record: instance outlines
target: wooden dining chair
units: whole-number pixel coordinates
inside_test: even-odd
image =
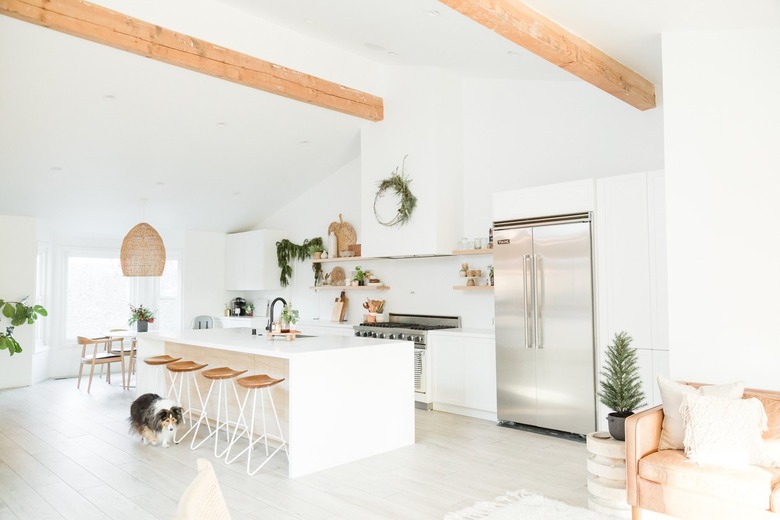
[[[80,388],[80,384],[84,365],[90,365],[90,371],[88,387],[88,393],[90,393],[93,376],[96,365],[107,365],[107,382],[110,383],[111,375],[111,363],[120,363],[123,383],[123,387],[125,387],[124,355],[119,352],[111,352],[112,343],[120,342],[120,338],[113,339],[109,337],[89,338],[78,336],[78,342],[82,347],[78,378],[77,383],[77,389]],[[91,352],[87,351],[91,345]]]

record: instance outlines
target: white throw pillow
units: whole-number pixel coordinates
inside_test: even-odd
[[[767,416],[761,402],[757,398],[741,399],[732,399],[706,396],[694,394],[686,394],[681,411],[685,425],[684,447],[688,458],[699,464],[714,464],[724,466],[742,466],[763,462],[763,443],[762,434],[767,428]]]
[[[688,385],[671,380],[659,374],[658,383],[662,400],[664,415],[661,437],[658,448],[660,450],[684,448],[684,426],[680,412],[680,407],[683,402],[684,396],[688,394],[705,395],[735,399],[741,399],[744,391],[744,382],[737,382],[728,384],[703,386],[698,389]]]

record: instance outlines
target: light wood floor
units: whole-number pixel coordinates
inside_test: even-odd
[[[128,519],[173,518],[179,497],[195,474],[197,457],[211,459],[234,519],[411,519],[435,519],[479,501],[491,500],[509,490],[528,489],[581,507],[587,505],[586,452],[584,443],[498,427],[493,423],[440,412],[416,411],[416,445],[296,479],[286,478],[286,458],[275,458],[254,477],[248,477],[239,461],[229,466],[213,458],[211,440],[195,452],[183,444],[165,449],[143,445],[137,437],[129,435],[127,419],[134,394],[100,380],[93,381],[92,396],[77,388],[75,379],[42,382],[32,387],[0,391],[0,519]]]

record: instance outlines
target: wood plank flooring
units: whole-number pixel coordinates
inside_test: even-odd
[[[135,393],[95,379],[91,395],[76,389],[75,379],[51,380],[26,388],[0,390],[0,520],[89,519],[150,519],[175,517],[179,497],[196,473],[196,458],[203,457],[212,461],[234,520],[257,518],[287,520],[435,519],[479,501],[491,500],[509,490],[528,489],[578,506],[587,507],[586,452],[584,443],[499,427],[493,423],[440,412],[416,411],[416,445],[296,479],[288,479],[286,458],[276,457],[254,477],[248,477],[240,461],[229,465],[214,458],[211,440],[193,452],[185,443],[165,449],[144,445],[128,432],[127,416]]]

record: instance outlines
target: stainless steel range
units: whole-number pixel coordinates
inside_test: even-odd
[[[461,318],[456,316],[442,316],[390,313],[388,322],[370,323],[364,323],[354,326],[355,336],[404,341],[414,341],[415,397],[416,406],[420,408],[430,408],[431,403],[429,383],[431,375],[431,369],[426,350],[427,346],[427,331],[461,327]]]

